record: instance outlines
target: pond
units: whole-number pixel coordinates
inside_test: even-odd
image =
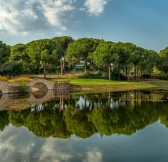
[[[37,100],[30,100],[31,96],[24,98],[10,95],[6,96],[1,96],[0,103],[0,156],[1,162],[47,162],[45,161],[54,162],[66,162],[116,162],[168,162],[168,92],[159,90],[154,91],[139,91],[117,92],[112,92],[89,94],[67,94],[49,98],[40,103],[40,99],[36,93]]]

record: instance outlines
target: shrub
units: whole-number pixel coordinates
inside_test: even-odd
[[[102,78],[102,74],[100,73],[95,73],[97,74],[93,73],[86,72],[87,73],[85,73],[79,77],[82,78],[86,78],[93,79],[97,79]]]
[[[25,83],[23,83],[25,82],[21,83],[20,92],[21,95],[28,95],[30,91],[30,90],[29,86]]]

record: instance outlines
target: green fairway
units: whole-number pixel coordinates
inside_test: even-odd
[[[67,78],[69,79],[65,78],[66,79],[62,78],[64,79],[57,78],[59,79],[52,79],[50,80],[57,81],[62,81],[60,80],[67,81],[71,81],[69,82],[73,85],[88,85],[86,86],[91,85],[89,86],[94,85],[92,86],[101,85],[107,85],[122,84],[131,84],[128,82],[123,82],[115,81],[111,81],[103,79],[91,79],[75,78]],[[137,83],[136,81],[135,83]]]
[[[123,91],[127,90],[144,89],[149,89],[153,88],[162,89],[167,89],[168,91],[168,81],[141,81],[137,82],[117,81],[111,81],[103,79],[92,79],[74,78],[57,78],[55,79],[51,79],[49,80],[56,81],[69,81],[71,85],[71,89],[74,91],[88,91],[86,92],[93,91]]]
[[[104,85],[109,85],[124,84],[136,84],[139,82],[129,82],[115,81],[111,81],[103,79],[91,79],[75,78],[54,78],[56,79],[51,79],[49,80],[56,81],[71,81],[69,82],[73,85],[84,85],[89,86]]]

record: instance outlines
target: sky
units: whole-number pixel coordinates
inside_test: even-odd
[[[0,40],[9,45],[14,45],[18,43],[26,43],[34,40],[46,38],[50,38],[62,36],[70,36],[76,39],[84,37],[100,38],[108,41],[119,42],[131,42],[141,47],[154,50],[158,52],[168,46],[168,23],[167,19],[168,13],[168,0],[0,0]]]

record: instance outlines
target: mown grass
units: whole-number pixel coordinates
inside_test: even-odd
[[[82,85],[91,86],[104,85],[108,85],[123,84],[129,84],[133,83],[133,84],[135,83],[136,84],[139,82],[131,82],[115,81],[111,81],[103,79],[91,79],[75,78],[53,78],[55,79],[50,79],[48,80],[57,81],[71,81],[69,82],[73,85]]]
[[[92,79],[74,78],[57,78],[55,79],[51,79],[49,80],[56,81],[70,81],[71,86],[71,90],[74,91],[96,92],[99,91],[122,91],[140,89],[149,89],[153,88],[162,89],[167,89],[168,91],[168,81],[141,81],[137,82],[117,81],[111,81],[103,79]]]

